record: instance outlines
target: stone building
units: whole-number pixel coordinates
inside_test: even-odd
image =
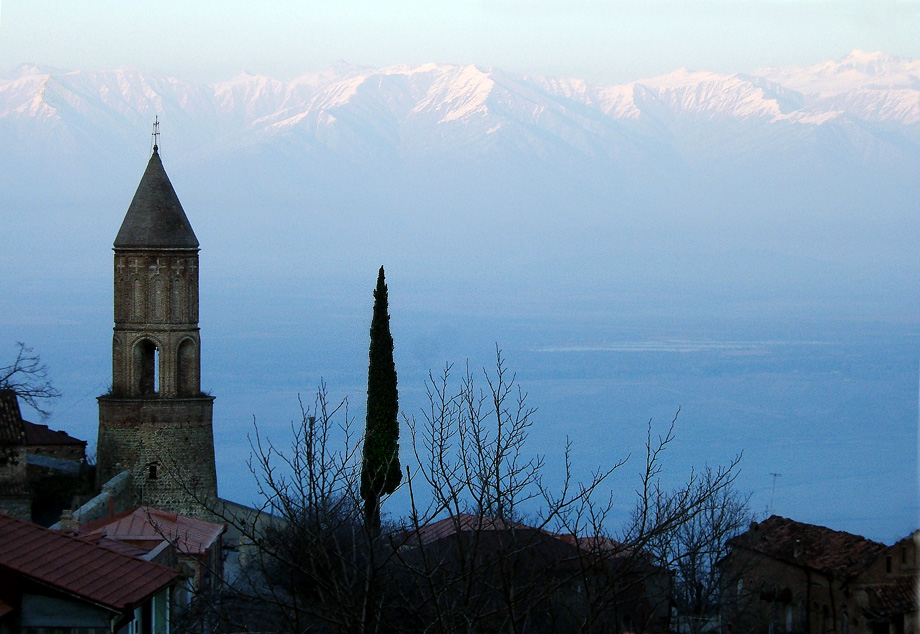
[[[920,598],[918,584],[920,572],[920,559],[917,554],[920,543],[920,531],[916,531],[882,551],[862,574],[852,584],[853,599],[860,607],[866,627],[864,631],[874,634],[918,634],[920,630]]]
[[[887,550],[885,545],[856,535],[773,515],[764,521],[753,523],[748,531],[731,540],[731,553],[720,562],[724,578],[731,581],[721,589],[725,622],[732,622],[734,634],[750,633],[769,634],[790,633],[876,634],[880,631],[875,626],[875,620],[865,612],[867,598],[856,590],[862,577]]]
[[[23,420],[17,396],[13,390],[0,389],[0,509],[16,517],[46,525],[57,519],[62,509],[70,505],[74,497],[89,494],[92,486],[89,469],[85,459],[86,442],[72,437],[62,431],[51,430],[46,426]]]
[[[97,449],[97,484],[101,485],[122,471],[130,471],[137,504],[149,505],[194,517],[209,517],[207,509],[217,498],[217,488],[212,425],[213,397],[200,391],[200,343],[198,319],[198,241],[166,173],[156,146],[114,242],[114,331],[112,349],[113,378],[111,392],[99,398],[99,431]]]
[[[31,498],[28,484],[25,442],[26,438],[17,397],[13,390],[0,390],[0,510],[20,519],[31,520]]]

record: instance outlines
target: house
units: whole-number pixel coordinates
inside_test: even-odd
[[[51,430],[46,426],[23,420],[16,393],[12,390],[4,389],[0,391],[0,509],[20,518],[47,524],[52,522],[59,516],[62,509],[71,504],[74,496],[88,493],[92,487],[85,459],[86,442],[72,437],[62,431]]]
[[[619,631],[644,632],[670,632],[673,628],[671,613],[671,593],[672,575],[668,569],[656,564],[648,552],[603,536],[581,537],[565,534],[558,537],[564,541],[576,545],[580,551],[580,560],[588,565],[586,581],[594,586],[593,594],[602,614],[601,623],[616,623]]]
[[[918,575],[920,568],[917,551],[920,531],[916,531],[911,535],[906,537],[882,551],[868,567],[852,584],[852,593],[860,609],[863,628],[851,631],[872,634],[917,634],[920,630],[920,619],[918,615]]]
[[[62,431],[52,430],[45,425],[37,424],[23,420],[23,425],[25,436],[25,444],[27,455],[40,456],[76,463],[85,462],[87,441],[77,439]]]
[[[125,551],[126,546],[117,544],[103,545],[98,541],[52,530],[0,513],[0,633],[39,634],[52,631],[61,634],[170,634],[170,596],[179,574],[170,568],[140,559]]]
[[[502,618],[513,618],[521,631],[667,632],[669,614],[668,591],[670,578],[666,571],[654,566],[647,555],[604,537],[575,537],[496,518],[461,513],[407,532],[397,540],[400,556],[409,569],[416,570],[424,582],[433,581],[444,613],[456,606],[463,615],[478,614],[482,619],[478,628],[486,630],[505,626],[490,615],[503,614]]]
[[[865,601],[855,589],[861,577],[888,550],[885,545],[856,535],[773,515],[765,521],[752,523],[749,530],[730,541],[731,551],[720,563],[723,575],[722,597],[725,622],[731,623],[733,633],[760,632],[772,634],[787,633],[825,633],[854,634],[858,632],[872,632],[864,608]]]
[[[19,405],[15,392],[5,389],[0,391],[0,510],[23,519],[31,519],[31,500],[27,477],[25,437]]]
[[[115,515],[83,524],[79,530],[82,535],[99,536],[135,547],[145,554],[155,556],[167,546],[175,552],[174,567],[180,572],[182,583],[175,599],[176,604],[182,606],[187,605],[194,594],[218,588],[221,582],[223,561],[222,536],[226,530],[226,525],[201,520],[146,506],[140,506]],[[165,563],[170,560],[157,560]]]

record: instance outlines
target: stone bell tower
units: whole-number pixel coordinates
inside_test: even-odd
[[[112,351],[112,392],[98,398],[100,419],[97,452],[97,480],[100,485],[124,470],[130,470],[138,502],[196,517],[207,516],[206,505],[218,498],[212,425],[213,397],[200,392],[200,343],[198,319],[198,261],[199,243],[165,171],[156,146],[114,242],[114,331]]]

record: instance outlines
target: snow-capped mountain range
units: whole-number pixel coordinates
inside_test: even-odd
[[[879,155],[920,160],[920,61],[855,50],[842,59],[806,67],[765,68],[750,74],[727,75],[682,69],[663,76],[612,86],[595,85],[581,80],[511,75],[495,68],[430,64],[373,69],[339,64],[328,70],[287,81],[245,74],[213,85],[198,85],[175,78],[131,68],[95,72],[54,70],[24,65],[0,78],[0,142],[7,148],[33,152],[43,147],[65,154],[87,146],[116,153],[126,143],[136,145],[157,115],[162,122],[163,144],[197,160],[222,152],[271,146],[289,154],[325,152],[360,161],[390,160],[427,161],[444,157],[472,157],[513,152],[546,158],[557,156],[613,159],[618,162],[654,157],[690,162],[757,154],[756,149],[827,144],[827,130],[856,162],[876,159]]]

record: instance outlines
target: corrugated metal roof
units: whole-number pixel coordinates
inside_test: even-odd
[[[28,445],[80,445],[85,446],[88,442],[72,437],[64,431],[50,430],[46,425],[35,424],[27,421],[23,421],[23,426],[25,434],[25,443]]]
[[[84,535],[80,534],[78,538],[89,543],[105,548],[112,551],[138,558],[144,559],[148,551],[128,543],[109,538],[101,534]]]
[[[0,512],[0,565],[35,581],[96,604],[117,611],[122,611],[138,604],[175,581],[179,574],[172,569],[110,550],[74,536],[46,529]]]
[[[186,248],[197,249],[199,243],[164,168],[158,152],[155,148],[114,242],[114,248]]]
[[[143,547],[141,544],[149,544],[149,550],[165,539],[175,544],[179,553],[191,555],[202,555],[213,545],[226,529],[226,525],[209,522],[145,506],[141,506],[116,515],[84,524],[81,528],[83,533],[104,535],[109,538],[127,542]]]

